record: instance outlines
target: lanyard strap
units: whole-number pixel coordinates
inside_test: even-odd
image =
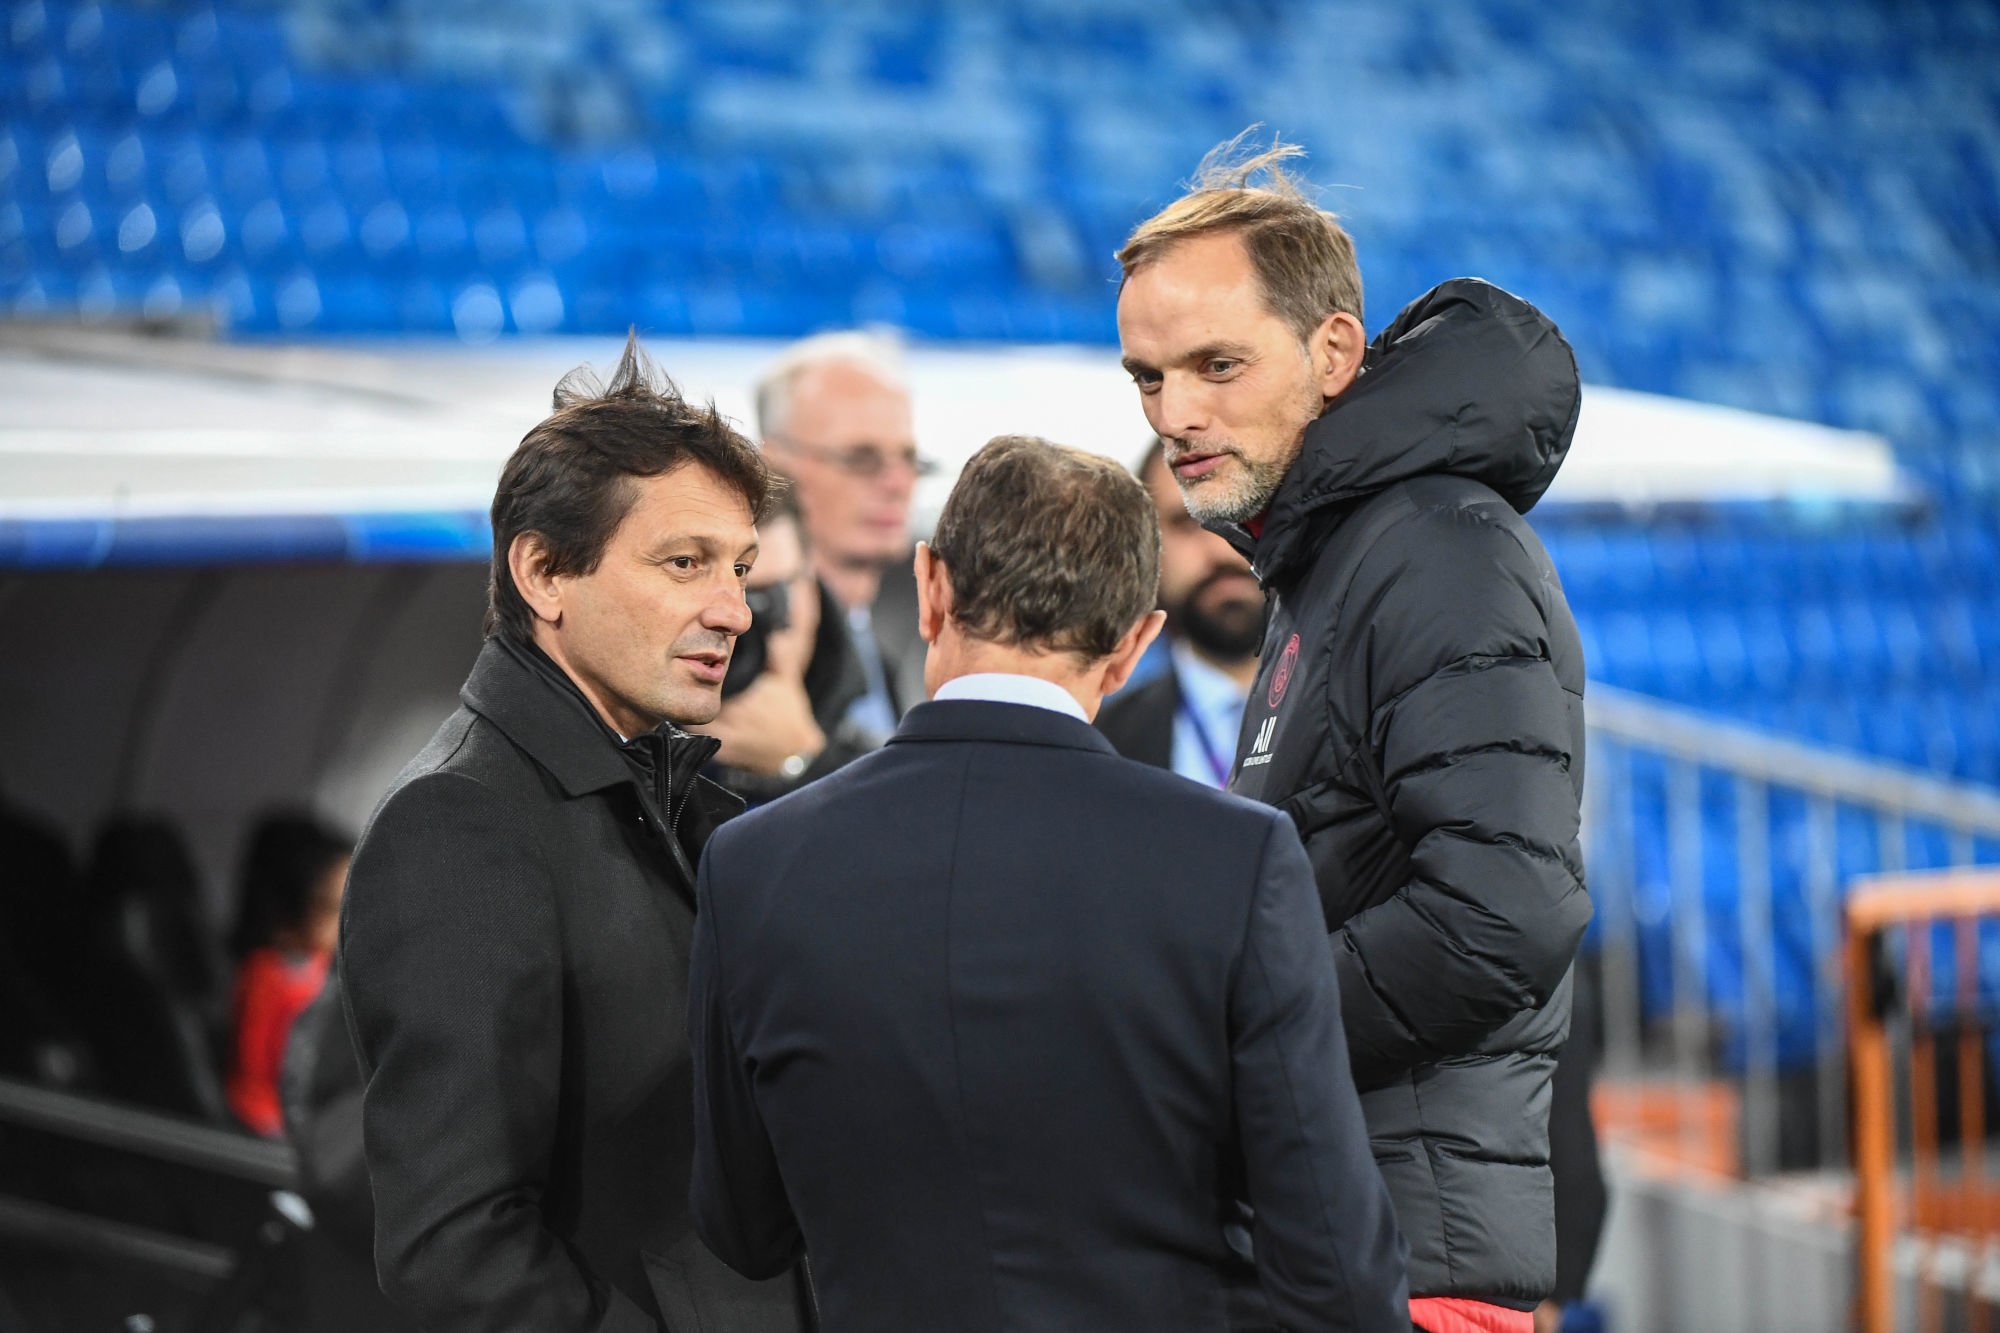
[[[1177,714],[1186,721],[1207,762],[1218,788],[1227,789],[1231,766],[1231,756],[1225,756],[1214,744],[1208,731],[1192,706],[1186,694],[1182,692],[1178,697]]]

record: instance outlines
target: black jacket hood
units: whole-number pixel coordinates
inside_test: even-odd
[[[1525,514],[1549,487],[1571,444],[1580,408],[1580,384],[1573,352],[1552,321],[1529,303],[1481,279],[1447,280],[1407,306],[1369,346],[1360,376],[1306,431],[1302,454],[1275,496],[1259,538],[1232,524],[1218,529],[1249,555],[1266,584],[1311,561],[1322,511],[1420,475],[1449,474],[1480,481]]]

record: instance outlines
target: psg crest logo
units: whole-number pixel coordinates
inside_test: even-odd
[[[1300,647],[1300,636],[1295,633],[1289,639],[1278,660],[1269,686],[1267,698],[1269,706],[1274,709],[1280,705],[1295,671]]]

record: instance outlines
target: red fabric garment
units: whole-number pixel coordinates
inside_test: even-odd
[[[1261,538],[1268,516],[1268,510],[1245,522],[1244,526],[1253,538]]]
[[[287,1038],[297,1017],[321,991],[331,952],[297,953],[264,947],[246,955],[237,973],[232,1002],[232,1050],[226,1093],[231,1110],[252,1130],[266,1137],[282,1137],[283,1127],[278,1081]]]
[[[1534,1333],[1533,1313],[1466,1299],[1432,1297],[1410,1299],[1411,1323],[1429,1333]]]

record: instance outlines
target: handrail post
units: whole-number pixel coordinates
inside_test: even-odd
[[[1876,926],[1850,920],[1846,941],[1848,1010],[1854,1102],[1852,1137],[1856,1171],[1856,1201],[1859,1229],[1857,1306],[1861,1333],[1891,1333],[1894,1327],[1891,1252],[1893,1237],[1893,1158],[1890,1058],[1878,992],[1880,983],[1875,957]]]

